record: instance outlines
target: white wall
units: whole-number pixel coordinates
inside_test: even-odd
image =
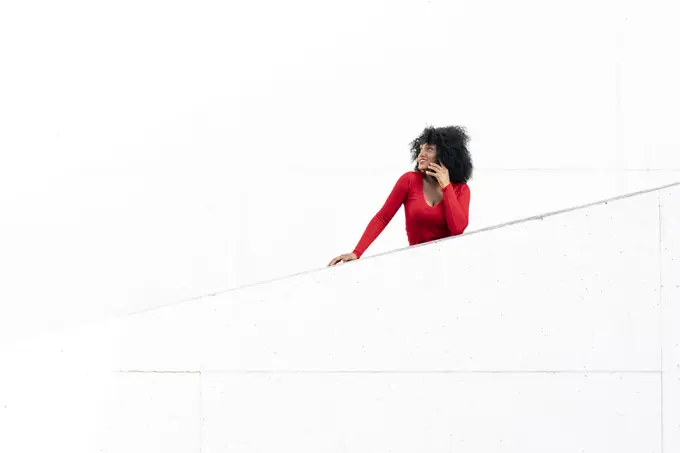
[[[676,198],[678,190],[662,192],[660,200],[661,274],[661,307],[662,355],[661,359],[663,372],[662,377],[664,408],[664,452],[678,451],[680,447],[680,402],[680,285],[678,279],[680,272],[680,206]]]
[[[680,360],[677,343],[680,273],[676,272],[680,229],[680,185],[665,189],[433,243],[99,323],[33,341],[0,353],[0,424],[8,433],[0,437],[0,451],[37,451],[69,445],[69,451],[149,452],[284,451],[426,451],[569,452],[668,452],[680,449],[680,379]],[[45,436],[30,436],[42,425],[48,426]]]
[[[679,63],[675,56],[680,39],[674,2],[668,0],[647,2],[581,1],[574,2],[428,1],[262,2],[121,1],[114,3],[27,0],[0,4],[0,343],[12,342],[51,327],[167,303],[323,266],[336,254],[350,251],[400,174],[409,169],[407,143],[426,125],[462,124],[468,127],[477,170],[472,185],[471,229],[587,202],[680,179],[680,143],[674,132],[680,118]],[[366,256],[406,245],[401,212]]]

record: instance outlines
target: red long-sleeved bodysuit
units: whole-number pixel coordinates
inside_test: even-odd
[[[455,184],[451,183],[442,189],[443,200],[433,207],[427,204],[423,190],[423,181],[425,174],[421,172],[410,171],[400,177],[383,206],[370,222],[353,252],[359,258],[386,227],[403,204],[405,208],[405,216],[406,230],[410,246],[463,233],[468,224],[470,195],[468,184]]]

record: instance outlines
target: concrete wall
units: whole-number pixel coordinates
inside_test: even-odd
[[[680,185],[433,243],[124,317],[34,341],[0,354],[4,382],[0,389],[0,451],[57,451],[166,452],[346,451],[359,452],[465,451],[472,452],[671,452],[680,449],[680,356],[678,347]]]
[[[342,4],[306,0],[245,2],[130,0],[107,4],[98,2],[26,0],[0,3],[0,302],[0,342],[13,342],[46,329],[128,312],[316,268],[352,249],[398,177],[409,168],[407,144],[425,125],[463,124],[470,129],[472,152],[478,169],[472,182],[471,229],[589,202],[680,179],[680,142],[675,132],[680,119],[678,44],[680,39],[675,0],[628,1],[596,0],[561,2],[481,0],[344,0]],[[401,212],[366,254],[371,255],[407,245]]]
[[[680,272],[680,216],[680,205],[677,201],[678,189],[674,190],[662,192],[660,196],[661,276],[661,327],[662,349],[661,359],[662,365],[662,384],[664,424],[664,452],[678,451],[680,447]]]

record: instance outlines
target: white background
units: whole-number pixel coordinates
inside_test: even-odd
[[[335,255],[350,251],[400,175],[411,168],[407,145],[426,125],[466,125],[477,170],[473,179],[470,230],[680,179],[680,87],[678,15],[674,1],[424,1],[184,1],[54,2],[27,0],[0,3],[0,342],[11,342],[43,329],[136,310],[323,266]],[[402,210],[365,256],[407,245]]]

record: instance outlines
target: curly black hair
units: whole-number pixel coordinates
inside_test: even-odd
[[[473,166],[471,157],[467,147],[469,137],[464,127],[456,126],[450,126],[435,128],[430,126],[425,128],[421,134],[410,143],[410,148],[412,161],[416,162],[419,154],[421,150],[421,145],[427,144],[436,146],[437,158],[449,171],[449,176],[452,183],[465,183],[472,177]],[[415,171],[420,171],[416,163]]]

